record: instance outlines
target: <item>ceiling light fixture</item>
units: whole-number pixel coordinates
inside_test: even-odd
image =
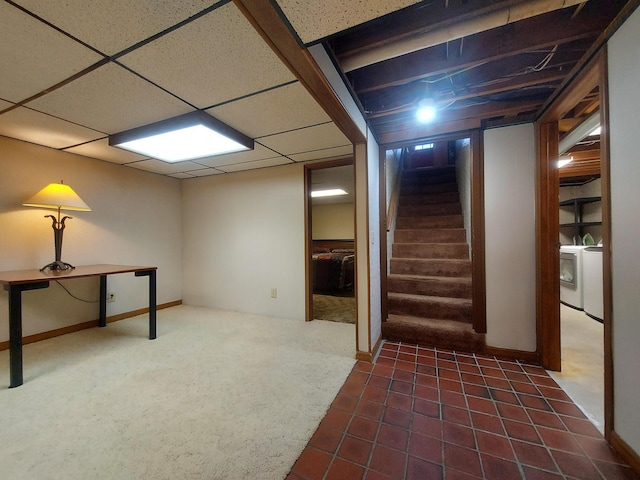
[[[324,190],[316,190],[311,192],[311,196],[315,198],[318,197],[326,197],[331,196],[346,195],[348,194],[345,190],[341,189],[328,189]]]
[[[599,126],[590,132],[588,136],[600,136],[601,132],[601,127]]]
[[[561,156],[558,160],[557,162],[558,168],[561,168],[565,166],[573,161],[573,157],[571,156]]]
[[[427,123],[433,121],[436,116],[436,108],[433,99],[429,97],[425,97],[418,102],[418,106],[417,115],[418,120],[423,123]]]
[[[128,150],[142,155],[172,163],[254,149],[254,140],[202,111],[195,111],[187,114],[154,123],[115,134],[109,136],[109,145]]]

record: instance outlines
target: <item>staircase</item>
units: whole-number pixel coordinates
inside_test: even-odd
[[[408,170],[403,173],[388,282],[388,295],[389,317],[382,327],[383,338],[467,352],[483,352],[485,345],[484,335],[476,333],[472,326],[471,264],[456,180],[454,166]]]

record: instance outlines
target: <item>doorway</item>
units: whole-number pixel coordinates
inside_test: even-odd
[[[305,177],[307,208],[307,263],[307,320],[321,320],[356,324],[355,267],[355,184],[353,161],[349,159],[340,161],[326,162],[305,166]]]
[[[554,100],[537,124],[539,152],[537,204],[538,208],[537,242],[538,260],[537,270],[538,308],[538,350],[542,363],[551,373],[609,439],[613,415],[612,388],[613,369],[611,351],[611,326],[610,235],[607,86],[606,77],[606,53],[603,48],[582,70],[561,96]],[[586,275],[601,281],[601,305],[594,308],[591,304],[584,314],[584,252],[603,243],[599,258],[601,272]],[[561,251],[565,270],[568,266],[566,253],[574,254],[576,267],[572,273],[581,285],[581,294],[567,297],[567,286],[561,286],[561,278],[567,279],[568,271],[561,271]],[[596,125],[602,126],[598,139],[598,159],[587,159],[596,142],[588,139]],[[575,159],[566,167],[559,168],[560,154],[569,152]],[[595,356],[580,358],[580,354],[590,349]],[[585,338],[579,339],[587,329],[593,332]],[[566,178],[573,178],[575,185],[567,184]],[[579,145],[585,137],[590,145]],[[592,391],[596,380],[601,386]],[[576,382],[568,381],[573,372]]]

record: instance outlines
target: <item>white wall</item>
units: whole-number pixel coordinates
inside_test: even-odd
[[[527,351],[536,351],[535,254],[535,164],[534,129],[532,123],[489,130],[484,132],[485,220],[485,229],[487,344],[494,347]]]
[[[614,393],[614,431],[640,455],[640,416],[638,412],[638,400],[640,396],[640,296],[637,291],[640,284],[640,250],[638,240],[640,236],[640,223],[638,219],[638,205],[640,201],[640,149],[638,143],[638,126],[637,113],[640,109],[640,97],[638,93],[638,80],[640,73],[640,11],[636,11],[609,41],[610,145],[611,182],[612,274],[613,306],[612,327],[613,331]]]
[[[392,250],[397,217],[396,215],[398,203],[396,203],[394,211],[389,212],[390,201],[397,182],[399,177],[402,173],[400,169],[401,155],[402,149],[386,150],[385,170],[386,192],[386,208],[389,215],[387,219],[389,223],[387,226],[387,259],[392,257]],[[388,275],[390,272],[389,268],[390,262],[387,260],[386,270]]]
[[[466,235],[466,240],[469,245],[471,252],[471,151],[469,138],[456,141],[456,176],[458,187]]]
[[[312,237],[314,240],[327,239],[354,239],[354,203],[343,203],[341,204],[326,204],[314,205],[312,208]]]
[[[370,264],[369,268],[370,300],[370,316],[371,324],[370,331],[372,348],[381,336],[381,284],[380,279],[381,275],[380,236],[380,152],[379,147],[370,131],[368,131],[367,155],[368,167],[369,229],[369,254]]]
[[[153,174],[7,138],[0,137],[0,257],[0,271],[39,268],[54,260],[53,232],[50,220],[42,217],[56,211],[21,206],[23,202],[50,183],[65,182],[92,208],[92,212],[67,212],[73,218],[67,221],[63,239],[62,260],[75,265],[106,263],[157,266],[157,300],[159,304],[181,299],[181,224],[180,207],[181,189],[179,180]],[[23,332],[24,336],[98,319],[98,303],[88,304],[73,299],[52,281],[48,289],[23,292]],[[116,302],[107,304],[107,316],[148,307],[148,282],[146,277],[138,278],[131,274],[109,276],[107,289],[116,293]],[[99,280],[95,279],[68,280],[65,284],[76,296],[97,301]],[[8,294],[0,289],[0,341],[8,340]]]
[[[302,165],[291,165],[183,181],[182,213],[183,217],[183,303],[193,305],[304,320],[305,305],[304,230],[304,174]],[[271,298],[271,288],[277,288],[277,298]]]

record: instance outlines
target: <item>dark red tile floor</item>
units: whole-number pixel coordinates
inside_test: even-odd
[[[449,480],[500,479],[550,480],[561,479],[590,480],[637,479],[633,472],[617,454],[611,450],[600,433],[542,367],[477,355],[465,354],[401,343],[385,342],[376,363],[358,362],[288,476],[288,480],[388,480],[392,479]]]

